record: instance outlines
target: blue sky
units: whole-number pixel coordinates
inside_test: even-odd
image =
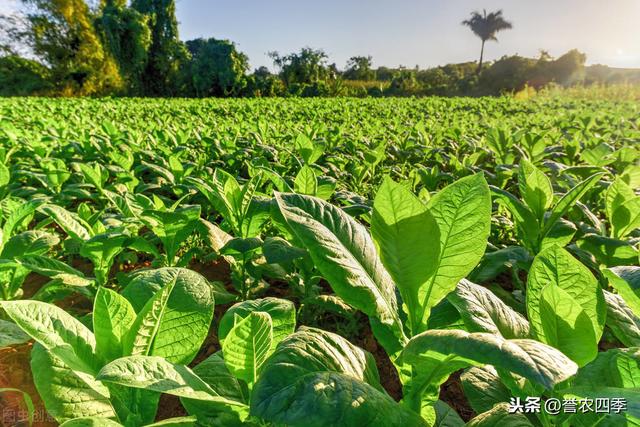
[[[316,1],[294,0],[254,0],[232,1],[200,0],[178,0],[177,10],[182,38],[213,36],[233,40],[248,55],[253,66],[271,64],[265,53],[274,49],[284,54],[306,46],[324,49],[339,67],[343,67],[351,55],[373,55],[375,65],[395,66],[400,65],[426,67],[475,59],[479,54],[480,43],[470,30],[459,24],[473,10],[485,8],[489,10],[503,9],[505,16],[514,23],[514,29],[499,34],[499,43],[490,43],[486,48],[487,57],[492,60],[508,53],[535,56],[542,47],[555,56],[575,47],[587,53],[589,63],[601,63],[623,67],[640,67],[640,0],[415,0],[332,0]]]
[[[555,57],[574,47],[588,54],[588,63],[600,63],[621,67],[640,67],[640,0],[384,0],[326,0],[322,1],[294,0],[249,0],[237,1],[199,0],[177,0],[177,13],[180,24],[180,36],[184,40],[200,37],[226,38],[235,42],[249,57],[252,67],[272,64],[266,53],[275,50],[285,54],[305,46],[325,49],[332,61],[342,69],[349,57],[355,55],[373,55],[375,65],[414,67],[418,64],[421,68],[476,59],[479,54],[480,42],[461,22],[471,11],[485,8],[490,11],[503,8],[505,17],[514,23],[514,29],[500,33],[498,43],[489,43],[485,51],[487,59],[495,59],[507,54],[537,56],[540,49],[546,49]],[[0,13],[16,9],[17,0],[0,0]]]

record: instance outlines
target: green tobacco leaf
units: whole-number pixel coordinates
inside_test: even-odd
[[[603,174],[601,173],[596,173],[580,183],[567,192],[556,204],[553,208],[549,217],[545,222],[545,225],[542,231],[541,236],[542,239],[548,234],[558,219],[564,216],[579,200],[585,194],[597,183]]]
[[[420,371],[421,366],[429,365],[433,366],[434,361],[440,364],[450,364],[457,360],[468,366],[479,366],[490,364],[498,368],[520,375],[549,389],[575,374],[577,370],[577,365],[559,351],[549,346],[534,340],[524,339],[507,340],[502,337],[486,333],[470,333],[458,330],[433,330],[424,332],[412,338],[402,352],[401,360],[414,366]],[[457,370],[458,366],[449,369]]]
[[[527,250],[520,246],[508,246],[508,247],[491,252],[486,253],[478,266],[468,277],[471,281],[479,283],[485,283],[490,281],[497,277],[500,273],[507,271],[510,267],[527,266],[531,261],[531,256]]]
[[[469,369],[460,376],[461,383],[464,393],[473,409],[477,413],[482,413],[491,410],[495,404],[510,401],[511,393],[508,388],[504,385],[495,369],[492,366],[488,365],[484,367],[473,367]]]
[[[378,257],[375,246],[366,229],[340,209],[317,198],[302,195],[276,193],[276,202],[290,229],[309,252],[317,268],[330,284],[335,293],[346,302],[360,310],[380,323],[376,336],[390,355],[397,352],[406,340],[402,329],[395,292],[395,284]]]
[[[557,348],[573,360],[581,367],[595,358],[598,351],[598,341],[590,318],[574,298],[561,288],[552,284],[544,287],[541,294],[540,307],[541,324],[542,328],[537,337],[543,342]]]
[[[95,351],[96,345],[94,336],[89,329],[65,311],[53,305],[37,301],[1,301],[0,306],[7,314],[22,330],[72,369],[90,375],[95,374],[100,363]]]
[[[48,277],[52,277],[63,274],[83,278],[84,276],[81,272],[58,260],[44,256],[34,255],[30,256],[22,257],[16,260],[18,264],[29,270]]]
[[[141,389],[174,395],[180,397],[207,401],[216,404],[236,406],[245,406],[240,403],[220,396],[186,366],[172,364],[162,357],[144,356],[131,356],[116,360],[104,366],[97,376],[98,380]]]
[[[542,221],[545,212],[551,205],[553,201],[553,189],[550,181],[548,177],[528,160],[522,159],[520,164],[518,178],[519,187],[522,198],[535,215],[538,221]]]
[[[608,220],[612,222],[617,209],[626,202],[635,198],[636,196],[632,187],[627,184],[620,176],[607,188],[605,195],[605,210]],[[610,227],[615,228],[616,224],[612,223]]]
[[[458,283],[455,291],[450,294],[447,298],[458,310],[469,332],[486,332],[500,335],[507,339],[516,338],[529,338],[529,322],[520,314],[508,306],[488,289],[464,279]]]
[[[108,418],[100,417],[82,417],[80,418],[76,418],[62,423],[60,427],[122,427],[122,424],[119,423]]]
[[[0,187],[3,187],[10,183],[11,175],[9,169],[4,164],[0,164]]]
[[[640,347],[640,317],[635,315],[621,296],[605,291],[604,292],[605,299],[607,306],[607,311],[606,324],[612,331],[615,336],[627,347]]]
[[[129,300],[138,314],[137,318],[124,342],[126,354],[161,356],[173,363],[188,363],[194,358],[207,335],[213,316],[214,302],[213,289],[204,277],[193,271],[180,268],[163,268],[146,271],[136,276],[123,292],[123,296]]]
[[[297,193],[313,196],[317,195],[318,184],[315,172],[310,167],[305,165],[301,168],[296,177],[294,181],[294,191]]]
[[[552,227],[547,235],[545,236],[540,244],[539,250],[542,251],[549,247],[556,245],[560,247],[563,247],[569,244],[572,240],[578,228],[571,222],[560,218]]]
[[[387,177],[376,194],[371,224],[371,233],[380,250],[380,258],[398,287],[404,302],[407,306],[411,330],[418,332],[425,316],[425,310],[429,311],[431,307],[443,298],[451,289],[439,287],[439,283],[430,282],[431,289],[427,289],[427,281],[435,273],[440,249],[438,225],[426,206],[404,186],[396,183]],[[427,306],[423,308],[422,303],[425,294],[430,292],[431,296],[427,302]]]
[[[304,160],[306,165],[310,165],[315,163],[320,157],[324,151],[324,146],[320,143],[311,141],[308,137],[302,134],[299,134],[295,142],[295,147],[298,152]]]
[[[534,427],[534,423],[533,425],[524,414],[520,413],[509,414],[509,404],[505,403],[501,403],[488,411],[478,415],[466,424],[467,427],[492,427],[496,426],[505,427]]]
[[[622,266],[635,263],[638,258],[639,252],[630,242],[611,238],[594,234],[587,234],[577,241],[578,247],[594,256],[597,262],[607,267]]]
[[[636,197],[630,200],[617,207],[611,219],[613,234],[614,237],[621,239],[627,236],[635,230],[640,229],[640,197]]]
[[[0,348],[2,348],[14,345],[25,343],[31,339],[29,335],[25,334],[21,328],[14,323],[0,319]]]
[[[626,304],[636,316],[640,317],[640,297],[633,287],[632,288],[631,284],[610,269],[605,269],[603,272],[609,283],[624,300]]]
[[[295,306],[291,301],[278,298],[268,297],[263,299],[249,300],[238,303],[228,309],[220,320],[218,331],[218,337],[220,341],[224,341],[234,325],[237,317],[244,319],[254,312],[260,312],[267,313],[270,317],[273,328],[272,349],[290,334],[294,332],[296,324],[296,310]]]
[[[628,265],[624,266],[620,266],[612,267],[610,270],[623,279],[629,284],[636,294],[640,293],[640,267],[632,265]]]
[[[31,218],[36,209],[44,203],[36,200],[23,203],[14,208],[6,219],[2,229],[3,242],[7,242],[10,237],[12,237],[14,232],[22,227],[23,223]]]
[[[296,259],[303,257],[307,255],[307,250],[293,246],[285,240],[279,237],[267,237],[262,248],[266,261],[271,264],[280,263],[288,263]]]
[[[174,417],[146,425],[146,427],[161,427],[165,426],[178,427],[191,427],[199,425],[198,418],[194,417]]]
[[[490,191],[484,178],[480,173],[459,180],[442,190],[431,198],[427,207],[435,219],[439,229],[440,249],[436,264],[436,271],[421,289],[421,305],[426,309],[423,315],[423,328],[426,328],[426,322],[428,315],[428,309],[434,305],[448,293],[454,289],[459,281],[472,271],[484,254],[490,230],[491,216],[491,200]]]
[[[527,311],[532,330],[535,335],[543,340],[545,335],[542,323],[541,302],[543,289],[547,286],[555,286],[560,288],[568,294],[585,313],[592,323],[596,341],[601,338],[606,314],[606,308],[601,287],[589,269],[570,255],[567,251],[557,246],[553,246],[543,251],[536,256],[529,272],[527,287]]]
[[[248,391],[246,391],[240,381],[229,371],[221,355],[221,351],[212,355],[194,367],[193,372],[213,389],[219,396],[242,403],[248,403]],[[181,402],[189,414],[196,415],[201,422],[207,425],[240,425],[242,420],[248,415],[248,408],[244,412],[237,409],[233,410],[227,407],[222,407],[218,405],[211,405],[207,402],[203,401],[185,398],[180,398]]]
[[[241,320],[230,330],[222,344],[223,357],[230,372],[240,379],[252,385],[257,381],[260,370],[269,355],[272,348],[273,334],[273,329],[271,318],[268,313],[256,311],[251,313],[245,318]]]
[[[640,351],[637,347],[627,349],[613,349],[600,353],[594,361],[580,369],[570,387],[558,391],[566,397],[574,396],[585,398],[621,398],[627,400],[627,410],[626,415],[640,418]]]
[[[8,259],[27,256],[43,255],[60,242],[57,236],[41,230],[30,230],[21,233],[10,238],[6,243],[1,252],[1,258]]]
[[[81,376],[61,360],[38,344],[32,349],[31,358],[31,368],[36,388],[45,405],[48,413],[61,423],[65,421],[79,417],[96,417],[115,418],[116,414],[109,400],[110,396],[105,387],[93,379],[93,376]]]
[[[173,211],[151,210],[144,211],[141,218],[143,221],[161,241],[164,248],[167,254],[167,258],[171,264],[174,262],[177,253],[182,243],[189,237],[199,224],[200,212],[200,206],[186,206]]]
[[[83,241],[87,240],[92,236],[91,228],[76,215],[57,205],[47,204],[39,208],[45,214],[49,216],[72,238],[76,240]]]
[[[518,231],[522,240],[522,244],[530,250],[535,252],[537,249],[537,241],[540,230],[540,226],[533,212],[520,201],[517,197],[506,191],[497,187],[491,186],[490,188],[494,198],[497,203],[505,207],[511,214],[515,220]]]
[[[382,389],[373,357],[336,334],[309,328],[295,333],[282,342],[264,366],[262,375],[253,390],[251,401],[251,414],[273,423],[292,425],[318,426],[335,425],[351,426],[374,425],[401,426],[426,426],[419,416],[393,401]]]
[[[93,311],[93,330],[95,335],[97,351],[109,362],[125,355],[123,348],[123,340],[129,329],[136,319],[136,314],[131,305],[124,297],[117,293],[104,287],[100,287],[96,294]]]
[[[106,284],[108,278],[108,274],[111,267],[116,256],[125,249],[124,245],[128,238],[128,236],[119,232],[109,232],[96,235],[85,241],[80,248],[80,255],[90,260],[94,266],[94,273],[99,284]]]

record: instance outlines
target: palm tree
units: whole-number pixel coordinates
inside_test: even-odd
[[[478,72],[481,70],[483,62],[484,46],[486,41],[490,40],[497,41],[496,33],[500,31],[512,28],[512,24],[503,18],[501,10],[487,14],[486,10],[483,10],[483,15],[476,11],[471,13],[471,18],[462,22],[462,25],[468,26],[482,41],[481,53],[478,68]]]

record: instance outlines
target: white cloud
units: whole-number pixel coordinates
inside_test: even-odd
[[[10,14],[16,12],[18,9],[17,1],[15,0],[1,0],[0,3],[0,14]]]

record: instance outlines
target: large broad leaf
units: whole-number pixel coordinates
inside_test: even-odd
[[[115,360],[104,367],[97,376],[98,380],[117,384],[129,387],[139,388],[151,391],[170,394],[175,396],[205,401],[220,405],[243,408],[245,405],[239,402],[222,397],[203,381],[186,366],[172,364],[162,357],[138,356],[132,356]]]
[[[501,335],[505,338],[527,338],[529,334],[529,323],[522,315],[508,306],[488,289],[464,279],[458,283],[455,291],[448,296],[448,299],[458,310],[469,332],[486,332]]]
[[[95,349],[96,345],[94,336],[89,329],[65,311],[53,305],[37,301],[26,301],[0,301],[0,308],[4,309],[11,319],[25,332],[70,368],[88,375],[94,375],[100,365]]]
[[[35,384],[39,395],[42,399],[48,412],[60,423],[78,417],[97,417],[115,418],[116,414],[110,402],[110,394],[97,390],[107,390],[91,377],[85,376],[79,377],[76,371],[69,368],[67,364],[40,345],[35,345],[31,354],[31,368]]]
[[[134,309],[138,309],[138,316],[125,340],[125,349],[131,354],[161,356],[173,363],[187,364],[194,358],[207,335],[213,316],[214,302],[213,289],[204,277],[190,270],[179,268],[163,268],[144,272],[136,276],[122,293],[131,302]]]
[[[626,183],[620,176],[608,187],[605,197],[605,210],[610,223],[611,235],[615,237],[621,238],[640,225],[640,198],[635,195],[633,188]]]
[[[534,426],[523,413],[509,413],[509,404],[505,403],[501,403],[488,411],[480,414],[467,423],[466,427],[492,427],[496,426],[505,427],[532,427]]]
[[[570,387],[559,391],[567,397],[575,396],[579,398],[617,398],[626,400],[627,408],[624,415],[635,418],[636,424],[640,415],[640,351],[637,347],[628,349],[613,349],[606,352],[599,353],[597,358],[592,362],[579,370]]]
[[[29,221],[36,209],[43,204],[43,201],[31,201],[19,204],[15,209],[11,210],[2,228],[2,240],[0,243],[6,243],[7,240],[13,236],[14,231],[20,229],[25,221]]]
[[[479,283],[486,283],[494,279],[501,273],[515,267],[526,268],[530,265],[532,258],[530,254],[524,247],[518,246],[510,246],[491,252],[485,253],[480,263],[468,277],[471,281]]]
[[[614,271],[606,268],[603,272],[604,276],[607,278],[609,283],[624,300],[626,304],[636,316],[640,317],[640,297],[636,291],[628,281],[621,277]]]
[[[451,289],[437,287],[431,282],[432,289],[427,289],[427,282],[437,269],[436,261],[440,250],[438,225],[426,207],[410,190],[386,177],[376,195],[371,224],[371,233],[379,247],[382,261],[397,285],[408,310],[409,320],[409,329],[418,332],[421,328],[425,311],[428,310],[445,296]],[[427,308],[421,305],[427,291],[431,293]]]
[[[595,258],[597,262],[607,267],[622,266],[635,263],[638,258],[639,252],[630,242],[611,238],[594,234],[587,234],[577,241],[578,247],[587,252]]]
[[[546,175],[530,162],[526,159],[522,159],[519,169],[518,182],[521,196],[538,220],[541,222],[547,209],[550,207],[553,200],[553,189],[550,181]]]
[[[461,179],[447,187],[438,193],[429,201],[428,208],[439,227],[440,249],[436,263],[436,271],[427,282],[420,294],[422,307],[426,310],[423,314],[423,328],[425,327],[429,309],[448,293],[454,289],[459,281],[467,275],[478,263],[484,254],[490,230],[491,216],[491,201],[490,192],[484,177],[480,174]]]
[[[8,240],[1,252],[1,258],[8,259],[27,256],[42,255],[49,251],[51,248],[59,243],[59,239],[57,236],[41,230],[29,230],[12,237]]]
[[[123,340],[132,324],[135,322],[136,314],[131,305],[122,295],[101,286],[96,294],[93,312],[93,329],[95,336],[97,349],[100,354],[108,361],[116,359],[125,355],[123,349]]]
[[[484,367],[472,367],[462,374],[460,378],[464,393],[474,411],[480,413],[488,411],[496,404],[509,401],[511,394],[508,388],[504,385],[495,369],[492,366],[488,365]]]
[[[636,196],[632,187],[627,184],[620,176],[607,188],[605,195],[605,211],[608,219],[611,221],[614,216],[615,211],[626,202],[635,198]],[[616,224],[611,224],[611,226],[615,228]]]
[[[613,232],[613,236],[617,238],[623,238],[640,227],[640,197],[636,196],[617,207],[613,214],[611,220]]]
[[[294,191],[297,193],[315,196],[317,195],[317,190],[318,184],[315,172],[313,170],[311,167],[304,165],[300,170],[296,176],[294,183]]]
[[[380,385],[375,363],[371,355],[354,346],[338,335],[315,329],[305,329],[290,336],[279,345],[275,353],[268,359],[261,376],[253,390],[251,401],[251,414],[273,423],[295,426],[322,426],[331,425],[354,426],[370,425],[375,426],[420,426],[425,424],[418,415],[401,406],[386,395]]]
[[[20,327],[15,324],[11,322],[0,319],[0,348],[8,347],[13,345],[25,343],[31,339],[29,335],[25,334]]]
[[[81,241],[88,240],[91,236],[91,228],[76,215],[59,206],[51,204],[48,204],[40,208],[43,213],[49,216],[72,238]]]
[[[546,221],[540,237],[543,238],[548,234],[558,219],[565,215],[578,201],[585,194],[595,185],[603,174],[601,173],[596,173],[578,184],[566,193],[555,205]]]
[[[243,319],[238,321],[232,329],[228,333],[222,345],[223,356],[226,364],[230,371],[238,378],[252,385],[256,382],[261,368],[269,355],[272,347],[273,335],[273,328],[271,318],[268,313],[256,311],[251,313]]]
[[[424,332],[412,338],[401,354],[401,360],[416,367],[418,371],[425,371],[421,368],[427,366],[431,369],[446,364],[453,366],[455,361],[459,361],[468,366],[481,366],[490,364],[496,367],[522,376],[549,389],[575,374],[577,370],[577,365],[559,351],[545,344],[530,339],[518,339],[508,340],[496,335],[485,333],[470,333],[458,330],[435,330]],[[449,369],[457,370],[461,367],[457,366]]]
[[[540,340],[560,350],[580,366],[584,365],[594,359],[598,352],[598,341],[590,318],[574,298],[561,288],[551,284],[544,287],[541,294],[540,306],[541,330],[538,334]]]
[[[273,329],[272,350],[285,338],[289,335],[294,332],[296,323],[296,311],[295,306],[291,301],[278,298],[268,297],[263,299],[249,300],[238,303],[228,309],[220,320],[218,331],[218,337],[220,341],[224,341],[228,333],[234,326],[235,320],[238,315],[242,320],[253,312],[261,312],[268,313],[271,318]]]
[[[640,347],[640,317],[635,315],[621,296],[605,291],[604,292],[605,299],[607,306],[607,312],[606,323],[616,337],[627,347]]]
[[[317,198],[296,194],[276,193],[276,202],[290,229],[309,252],[317,268],[328,281],[336,294],[346,302],[378,321],[380,328],[373,328],[377,338],[390,355],[397,352],[406,340],[399,315],[394,282],[380,261],[375,246],[366,229],[340,209]]]
[[[213,389],[221,397],[248,404],[248,392],[245,385],[240,382],[228,369],[220,352],[215,353],[193,368],[193,372]],[[207,402],[193,399],[181,398],[181,402],[189,414],[196,415],[201,422],[207,425],[241,425],[241,419],[248,415],[248,405],[245,413],[218,405],[211,405]]]
[[[545,335],[542,323],[541,305],[542,291],[546,286],[555,286],[560,288],[568,294],[585,313],[592,323],[597,342],[602,334],[606,313],[606,308],[601,287],[589,269],[570,255],[567,251],[557,246],[553,246],[543,251],[536,256],[529,272],[527,287],[527,311],[532,330],[536,337],[544,339]]]

